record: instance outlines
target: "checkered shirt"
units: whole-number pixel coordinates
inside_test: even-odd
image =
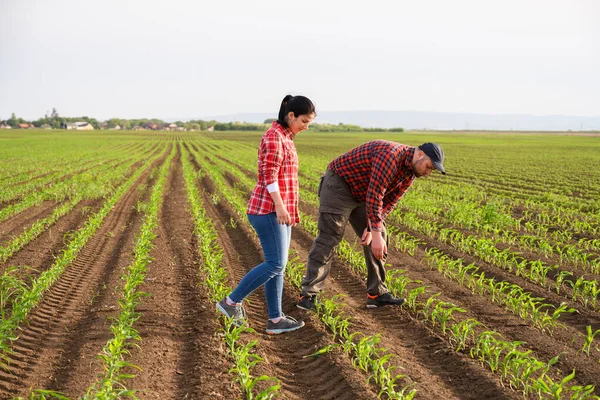
[[[298,202],[299,204],[298,163],[298,158],[295,146],[293,141],[295,134],[275,121],[262,137],[258,151],[258,180],[250,198],[246,210],[248,214],[263,215],[275,212],[275,205],[267,189],[268,185],[277,182],[283,202],[294,224],[300,222]]]
[[[373,231],[381,231],[383,222],[404,194],[412,184],[415,178],[412,162],[414,154],[416,148],[385,140],[374,140],[361,145],[336,158],[327,167],[344,179],[349,186],[353,197],[359,201],[366,203],[367,218]]]

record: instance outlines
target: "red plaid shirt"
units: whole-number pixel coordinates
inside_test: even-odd
[[[275,212],[275,205],[267,189],[268,185],[277,182],[279,187],[280,194],[294,224],[300,222],[298,203],[299,199],[298,192],[299,188],[298,179],[298,158],[293,139],[295,134],[275,121],[262,137],[258,152],[258,181],[248,202],[247,214],[263,215]]]
[[[412,184],[415,178],[412,162],[414,154],[416,148],[385,140],[374,140],[361,145],[336,158],[327,167],[348,182],[353,197],[359,201],[366,203],[367,218],[373,231],[381,231],[383,221],[395,206]]]

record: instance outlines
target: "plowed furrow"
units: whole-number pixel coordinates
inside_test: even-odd
[[[8,219],[0,224],[0,246],[5,246],[14,236],[18,236],[25,229],[37,220],[48,217],[52,212],[52,211],[59,203],[52,201],[45,201],[41,204],[30,208]]]
[[[134,207],[141,194],[134,186],[115,206],[113,210],[106,218],[100,228],[81,251],[76,259],[66,270],[54,286],[50,288],[37,308],[32,311],[29,317],[29,325],[25,324],[14,347],[15,354],[23,360],[19,363],[11,363],[10,371],[0,371],[0,381],[10,379],[11,374],[20,374],[24,376],[18,383],[11,384],[0,396],[27,395],[29,388],[46,388],[64,390],[63,381],[72,365],[71,363],[90,336],[103,336],[97,332],[90,333],[89,328],[97,316],[92,309],[106,291],[102,286],[115,271],[119,273],[117,266],[123,257],[130,258],[129,254],[124,251],[124,245],[133,240],[133,222],[138,217]],[[140,184],[146,182],[152,169],[148,169],[136,183]],[[94,375],[90,375],[85,379],[93,379]]]
[[[327,296],[343,294],[346,312],[352,319],[355,329],[367,335],[381,334],[381,345],[397,356],[395,364],[417,383],[415,387],[420,395],[426,398],[468,398],[472,399],[491,398],[517,398],[516,393],[505,392],[497,378],[466,356],[451,351],[447,344],[423,325],[417,322],[404,311],[392,308],[370,309],[365,308],[366,294],[365,279],[352,271],[343,263],[334,257],[329,278],[325,288]],[[308,251],[312,238],[303,231],[298,230],[293,236],[296,242],[295,249],[303,260],[307,259]],[[476,387],[472,387],[472,379],[476,379],[479,383]],[[419,385],[423,381],[427,385]]]
[[[307,399],[322,398],[331,392],[343,392],[348,399],[369,399],[376,398],[376,394],[366,385],[364,376],[354,369],[346,357],[336,357],[330,354],[314,359],[299,356],[312,353],[331,343],[328,335],[322,325],[314,318],[303,318],[306,324],[300,331],[282,335],[267,336],[264,332],[266,328],[267,315],[263,288],[250,295],[246,304],[250,326],[258,332],[251,337],[259,341],[259,351],[266,356],[269,362],[258,366],[257,371],[276,377],[287,377],[288,381],[282,381],[282,393],[284,398],[295,399]],[[259,243],[240,222],[234,229],[229,222],[235,216],[230,207],[222,202],[215,207],[205,195],[204,203],[219,232],[219,240],[224,252],[224,263],[230,271],[231,284],[233,288],[249,270],[262,261],[262,255]],[[294,317],[300,316],[299,310],[294,306],[298,291],[286,285],[283,296],[283,312]],[[203,184],[206,192],[213,193],[215,188],[211,181],[205,178]]]
[[[491,393],[498,398],[517,398],[516,393],[506,392],[496,377],[466,356],[450,351],[445,343],[423,325],[416,322],[407,313],[393,314],[395,323],[382,323],[379,313],[389,313],[395,311],[390,309],[370,310],[365,308],[366,294],[365,279],[351,271],[345,264],[334,258],[330,278],[327,284],[326,295],[343,294],[348,314],[353,318],[355,329],[369,335],[381,334],[381,345],[397,356],[395,363],[400,368],[417,383],[415,387],[420,395],[429,398],[483,398]],[[293,232],[293,246],[302,260],[306,260],[313,238],[300,228],[295,228]],[[473,390],[471,379],[466,376],[475,377],[482,384]],[[304,211],[316,218],[316,209],[303,206]],[[227,182],[232,186],[237,179],[230,177]],[[250,170],[244,172],[250,175]],[[424,385],[418,384],[425,381]]]
[[[142,339],[141,347],[132,353],[131,362],[142,369],[135,372],[136,376],[127,386],[135,390],[143,391],[145,399],[168,399],[237,398],[242,395],[233,387],[227,373],[230,366],[220,345],[220,339],[215,334],[220,328],[204,286],[200,285],[198,271],[201,267],[197,260],[192,217],[190,213],[179,153],[174,159],[165,184],[164,199],[159,221],[159,233],[154,242],[155,248],[152,252],[153,261],[148,265],[147,280],[141,290],[151,294],[137,309],[143,314],[136,324]]]
[[[552,335],[542,333],[528,320],[524,320],[508,311],[503,306],[492,303],[489,296],[473,295],[470,290],[426,267],[424,250],[418,250],[413,257],[394,251],[388,261],[392,264],[407,270],[407,275],[414,279],[422,280],[432,293],[442,292],[446,299],[472,312],[472,316],[492,329],[502,333],[507,339],[527,342],[526,347],[533,350],[540,359],[549,360],[560,353],[560,362],[556,365],[566,377],[574,368],[577,372],[576,379],[582,383],[600,386],[600,366],[579,350],[583,342],[581,334],[585,332],[585,326],[590,325],[596,329],[600,327],[598,313],[576,306],[581,312],[562,316],[559,320],[566,328],[557,327]],[[443,249],[454,257],[463,259],[466,263],[475,262],[487,276],[517,284],[537,297],[546,298],[545,302],[558,306],[563,299],[557,295],[497,268],[491,267],[430,238],[420,237],[429,246]]]

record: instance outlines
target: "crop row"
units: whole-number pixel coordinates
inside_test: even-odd
[[[395,367],[388,364],[392,355],[385,348],[377,347],[380,339],[378,335],[368,336],[358,332],[351,333],[349,319],[345,317],[341,311],[341,306],[335,297],[319,303],[317,311],[318,318],[333,332],[333,340],[338,340],[341,344],[331,345],[312,355],[317,356],[338,347],[342,348],[351,358],[354,366],[368,374],[371,379],[379,386],[379,396],[385,395],[390,399],[412,399],[417,391],[411,388],[410,378],[403,374],[394,374]],[[230,189],[224,181],[221,171],[214,167],[207,165],[205,167],[221,194],[236,211],[240,221],[248,225],[245,216],[245,200],[242,194],[234,189]],[[303,273],[303,265],[297,258],[288,262],[285,272],[292,283],[299,288]],[[399,380],[408,380],[409,383],[399,387]]]
[[[70,235],[68,244],[49,269],[43,272],[29,285],[20,285],[24,289],[13,292],[14,297],[11,301],[11,309],[0,322],[0,366],[8,368],[7,364],[11,350],[11,343],[18,338],[15,333],[20,324],[26,319],[28,314],[38,303],[44,294],[59,278],[67,267],[71,264],[88,241],[100,227],[104,219],[125,193],[132,188],[133,184],[155,160],[150,158],[146,163],[133,174],[120,186],[114,192],[104,203],[98,212],[90,216],[81,229]]]
[[[466,339],[464,332],[465,325],[471,326],[472,323],[481,324],[471,319],[460,322],[447,329],[447,324],[453,317],[453,312],[462,311],[450,303],[440,301],[435,299],[435,295],[430,297],[425,301],[419,304],[416,300],[419,295],[425,292],[425,288],[421,286],[414,289],[407,293],[402,293],[406,285],[408,278],[395,275],[390,281],[390,286],[395,288],[397,293],[407,295],[409,307],[417,314],[421,313],[431,319],[435,327],[436,321],[440,324],[443,335],[452,332],[450,341],[460,343],[459,348],[464,347]],[[539,373],[534,379],[521,381],[519,376],[502,375],[504,379],[517,380],[519,383],[518,387],[526,393],[542,392],[546,389],[542,387],[552,380],[548,374],[549,367],[557,361],[552,361],[546,364],[539,361],[529,356],[529,352],[524,352],[519,349],[520,342],[505,342],[499,338],[500,334],[495,332],[490,335],[478,337],[473,347],[477,348],[482,343],[493,343],[494,348],[504,350],[511,349],[507,353],[504,361],[509,364],[516,354],[521,354],[514,360]],[[360,253],[355,252],[349,245],[344,246],[344,241],[338,248],[338,253],[356,268],[366,274],[366,270]],[[303,216],[302,221],[303,226],[314,235],[317,230],[315,221],[310,221],[309,217]],[[577,396],[584,396],[593,392],[593,387],[583,387],[573,386],[572,389]],[[552,383],[550,390],[563,390],[568,380],[561,383]],[[482,361],[490,357],[492,353],[480,352],[471,352],[472,356],[482,357]],[[229,170],[239,178],[244,179],[237,171]],[[497,365],[490,365],[492,371],[497,371]],[[395,284],[400,281],[400,285]],[[308,225],[313,224],[312,228]],[[221,164],[222,168],[226,166]]]
[[[131,368],[136,366],[125,360],[133,343],[142,340],[134,325],[141,315],[136,309],[142,298],[148,294],[139,290],[138,286],[144,282],[148,265],[152,259],[150,255],[157,232],[159,213],[164,198],[163,191],[166,178],[172,160],[175,154],[174,147],[160,169],[157,180],[152,190],[150,198],[143,208],[144,215],[134,250],[134,260],[124,271],[122,276],[123,286],[121,290],[121,297],[118,302],[121,311],[111,325],[110,330],[113,335],[107,342],[99,355],[103,365],[104,374],[100,378],[98,382],[89,387],[82,399],[116,399],[123,396],[134,397],[134,391],[126,388],[125,380],[134,376],[120,371],[125,368]]]
[[[4,262],[16,252],[29,243],[50,227],[62,217],[68,213],[87,196],[87,199],[99,199],[108,195],[114,190],[114,186],[124,179],[128,175],[131,168],[136,162],[133,161],[128,164],[115,168],[108,168],[87,181],[91,183],[90,189],[78,191],[72,198],[56,208],[50,216],[37,221],[30,227],[14,238],[4,246],[0,248],[0,263]]]
[[[183,169],[190,207],[194,223],[194,233],[198,241],[198,253],[203,262],[204,283],[208,288],[211,300],[215,302],[219,301],[231,291],[227,284],[227,273],[222,264],[222,257],[223,253],[217,242],[216,228],[211,220],[206,214],[196,182],[197,176],[189,160],[190,154],[184,148],[182,156]],[[221,317],[224,325],[223,332],[223,337],[233,361],[233,365],[229,372],[236,374],[236,379],[240,385],[246,399],[266,400],[271,398],[279,391],[280,383],[274,378],[264,375],[255,378],[252,374],[252,368],[265,360],[253,351],[258,342],[254,340],[244,343],[240,340],[243,333],[254,333],[254,329],[244,326],[237,326],[232,318]],[[256,384],[264,381],[276,381],[272,385],[256,394],[255,390]]]
[[[106,186],[99,186],[97,183],[102,175],[122,164],[122,161],[115,161],[111,163],[103,164],[97,169],[73,176],[61,182],[57,182],[39,191],[34,191],[26,196],[18,202],[5,207],[0,212],[0,222],[29,208],[41,204],[44,200],[59,201],[78,196],[85,199],[94,199],[98,193],[106,193],[110,190],[112,185]]]

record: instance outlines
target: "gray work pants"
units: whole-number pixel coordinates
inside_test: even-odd
[[[348,220],[356,234],[361,237],[367,225],[367,220],[365,203],[358,201],[352,197],[348,184],[339,176],[328,169],[320,181],[319,191],[320,205],[319,209],[318,224],[319,233],[313,243],[308,255],[307,270],[302,282],[302,295],[315,295],[323,290],[325,280],[330,272],[331,262],[335,248],[341,242]],[[367,293],[371,295],[379,295],[389,292],[385,282],[386,271],[384,267],[386,256],[381,260],[376,259],[371,250],[371,245],[363,246],[364,255],[368,272],[367,279]],[[388,242],[387,234],[384,226],[382,234],[384,239]]]

